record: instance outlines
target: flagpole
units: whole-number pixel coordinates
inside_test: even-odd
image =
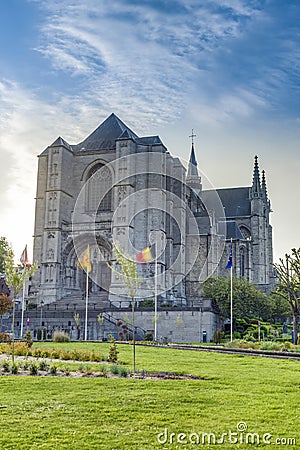
[[[24,318],[25,300],[26,282],[26,277],[25,277],[23,285],[22,300],[21,318],[21,324],[20,337],[22,340],[23,334],[23,326]]]
[[[87,330],[88,312],[88,285],[89,279],[88,272],[88,268],[86,268],[86,303],[85,308],[86,306],[85,315],[85,341],[87,341]]]
[[[231,286],[230,301],[230,305],[231,323],[230,329],[231,343],[233,340],[233,268],[232,265],[230,271],[231,275]]]
[[[158,282],[157,278],[158,274],[158,267],[157,260],[158,256],[156,254],[155,263],[155,288],[154,286],[155,296],[154,313],[155,313],[154,318],[154,337],[155,343],[157,340],[157,300]]]

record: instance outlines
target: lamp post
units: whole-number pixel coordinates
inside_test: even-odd
[[[40,328],[42,331],[42,308],[44,303],[43,300],[41,300],[40,305],[41,310],[40,311]]]

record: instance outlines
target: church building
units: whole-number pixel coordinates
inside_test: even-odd
[[[252,183],[244,187],[203,190],[193,140],[188,167],[170,153],[159,136],[139,136],[112,113],[103,123],[79,144],[70,144],[60,137],[39,155],[34,238],[34,261],[38,262],[39,268],[33,277],[30,296],[37,305],[56,305],[63,310],[73,305],[79,309],[87,290],[94,309],[116,310],[128,307],[131,299],[113,268],[118,269],[112,245],[118,245],[128,257],[136,260],[142,282],[137,293],[137,307],[141,302],[157,298],[159,307],[193,308],[202,304],[201,283],[211,276],[227,276],[229,271],[225,269],[232,243],[233,273],[254,283],[265,292],[274,285],[272,245],[272,228],[269,222],[271,207],[267,192],[265,172],[260,176],[258,158],[255,156]],[[78,262],[85,253],[90,260],[90,270],[87,275]],[[211,304],[206,310],[214,318],[216,312]],[[144,261],[138,261],[146,253],[151,256]],[[211,319],[211,335],[215,319]]]

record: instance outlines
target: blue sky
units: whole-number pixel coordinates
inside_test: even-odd
[[[37,155],[60,135],[70,143],[78,143],[113,111],[139,135],[158,134],[172,153],[188,159],[190,147],[189,136],[193,127],[197,136],[195,143],[200,168],[216,187],[247,185],[251,183],[254,154],[258,154],[261,168],[266,170],[268,186],[273,208],[272,221],[274,228],[275,258],[281,256],[293,247],[300,247],[298,228],[300,213],[297,207],[299,194],[298,179],[300,171],[299,145],[300,131],[300,38],[300,2],[296,0],[158,0],[135,1],[115,0],[1,0],[0,5],[0,163],[4,170],[0,181],[1,215],[1,233],[10,239],[18,255],[26,243],[32,242]]]

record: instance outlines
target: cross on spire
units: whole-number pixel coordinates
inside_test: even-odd
[[[194,137],[196,137],[196,134],[194,134],[194,130],[192,128],[192,134],[188,137],[192,139],[192,146],[194,143]]]

